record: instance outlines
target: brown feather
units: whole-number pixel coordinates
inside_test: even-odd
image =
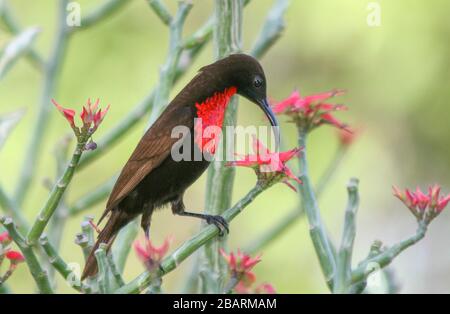
[[[122,170],[111,193],[107,203],[106,208],[99,221],[99,224],[105,216],[145,178],[153,169],[157,167],[167,158],[171,151],[172,145],[180,139],[171,137],[172,129],[179,125],[184,125],[189,127],[193,124],[193,120],[190,114],[190,110],[188,107],[174,108],[168,108],[145,134],[137,146]],[[173,118],[177,115],[177,119]]]

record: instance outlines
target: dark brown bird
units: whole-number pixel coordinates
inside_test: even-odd
[[[109,218],[89,256],[82,275],[82,279],[97,274],[97,264],[94,254],[100,243],[105,243],[110,247],[119,230],[142,213],[141,224],[148,239],[151,216],[154,210],[170,203],[174,215],[189,216],[204,219],[207,223],[216,225],[222,233],[228,230],[227,223],[222,217],[189,212],[184,209],[183,196],[185,191],[208,167],[211,154],[214,154],[217,144],[217,139],[203,138],[198,136],[207,126],[217,126],[221,128],[226,107],[232,95],[236,93],[245,97],[262,108],[273,127],[278,124],[266,98],[266,81],[263,69],[257,60],[245,54],[233,54],[227,57],[200,69],[198,74],[182,89],[142,138],[122,170],[113,189],[99,223],[109,214]],[[181,154],[186,147],[190,148],[190,160],[175,161],[170,152],[178,150]],[[172,131],[177,125],[189,128],[190,134],[177,137],[172,137]],[[201,160],[193,160],[200,153]],[[200,125],[198,121],[194,118],[202,118]]]

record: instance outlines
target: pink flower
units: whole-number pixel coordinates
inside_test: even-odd
[[[436,184],[429,187],[428,190],[428,194],[425,194],[418,186],[415,192],[411,192],[408,188],[403,192],[395,186],[393,186],[393,195],[400,199],[410,210],[419,221],[424,220],[428,224],[438,215],[442,212],[443,209],[447,206],[450,201],[450,194],[446,196],[440,196],[441,187]]]
[[[84,105],[81,113],[80,117],[83,123],[83,128],[89,131],[91,135],[95,131],[103,120],[111,105],[108,105],[105,110],[98,109],[99,99],[93,104],[91,102],[89,98],[85,107]],[[79,132],[79,130],[76,126],[74,121],[75,111],[71,109],[67,109],[58,104],[53,98],[52,101],[57,108],[65,117],[69,122],[73,129]]]
[[[347,107],[340,105],[327,103],[324,101],[336,96],[342,95],[345,91],[335,89],[335,90],[313,95],[302,97],[298,91],[294,91],[289,97],[273,105],[273,111],[277,114],[284,114],[290,116],[298,125],[301,124],[313,128],[325,124],[330,124],[338,128],[349,131],[348,126],[337,119],[330,113],[334,111],[347,110]]]
[[[229,255],[224,250],[220,249],[220,253],[227,262],[231,275],[235,277],[246,286],[249,286],[255,282],[256,276],[251,271],[254,266],[261,261],[259,256],[253,258],[248,255],[243,253],[239,249],[236,255],[232,251]]]
[[[254,155],[246,155],[240,160],[229,162],[228,161],[227,166],[240,166],[253,168],[257,174],[259,178],[263,178],[265,180],[279,179],[295,191],[297,190],[288,181],[290,178],[301,184],[302,182],[298,177],[294,175],[290,168],[286,166],[287,162],[294,157],[299,155],[302,148],[297,148],[287,151],[278,153],[269,151],[254,135],[253,137],[253,149],[255,153]]]
[[[99,102],[100,100],[98,98],[94,104],[92,104],[90,99],[88,99],[86,106],[83,106],[83,109],[80,115],[81,118],[85,126],[86,125],[90,125],[93,121],[94,125],[94,129],[97,129],[100,124],[108,111],[110,107],[110,105],[107,106],[106,109],[102,110],[101,109],[97,110],[98,108]]]
[[[167,237],[164,241],[162,245],[158,247],[154,246],[150,240],[145,239],[142,245],[137,239],[134,243],[134,248],[138,258],[142,261],[149,271],[155,270],[155,266],[159,265],[162,260],[166,254],[169,248],[172,241],[172,237]]]
[[[74,119],[75,113],[75,111],[71,109],[67,109],[58,104],[53,98],[52,101],[52,102],[57,108],[64,116],[68,122],[69,122],[72,127],[75,127]]]
[[[0,244],[9,244],[12,240],[7,231],[0,233]]]
[[[10,260],[12,264],[17,264],[22,262],[26,260],[25,259],[23,255],[20,252],[12,250],[8,250],[10,251],[6,252],[6,258]]]

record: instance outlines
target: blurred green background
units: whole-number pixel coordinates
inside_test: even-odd
[[[281,39],[262,60],[268,80],[268,94],[275,99],[282,99],[298,87],[304,95],[343,87],[348,93],[336,101],[349,105],[350,111],[338,114],[339,118],[363,130],[350,150],[336,176],[319,201],[324,219],[336,243],[340,238],[346,195],[345,184],[352,175],[360,179],[361,205],[359,210],[354,264],[365,257],[373,240],[379,239],[389,246],[415,232],[416,224],[411,214],[391,194],[391,184],[414,188],[416,184],[424,187],[435,182],[442,183],[444,192],[450,192],[449,160],[450,156],[450,109],[447,103],[450,92],[450,24],[448,18],[450,2],[443,0],[429,2],[417,0],[367,1],[292,0],[286,16],[287,27]],[[119,121],[158,81],[159,68],[164,60],[168,46],[168,31],[143,0],[130,0],[129,4],[112,17],[87,30],[74,35],[70,43],[55,97],[61,104],[78,109],[89,98],[100,98],[103,104],[111,103],[111,110],[96,136],[100,136]],[[309,236],[307,223],[302,219],[263,251],[262,261],[255,269],[259,282],[271,282],[279,293],[327,293],[326,287]],[[450,292],[450,219],[448,210],[432,223],[425,239],[398,257],[391,267],[402,292],[423,293]],[[9,193],[14,189],[36,111],[42,82],[41,76],[26,59],[21,59],[0,83],[0,114],[27,107],[26,114],[0,152],[0,182]],[[277,185],[258,198],[231,224],[230,249],[243,248],[298,204],[298,196],[284,185]],[[74,177],[69,197],[69,203],[97,186],[121,168],[144,131],[146,117],[127,137],[100,159]],[[54,109],[39,160],[39,168],[23,210],[31,221],[49,194],[42,183],[45,177],[53,178],[55,172],[53,150],[58,140],[69,132],[66,122]],[[46,56],[53,40],[57,2],[53,0],[11,0],[11,5],[23,26],[39,25],[42,29],[34,46]],[[198,220],[172,216],[170,209],[154,214],[151,235],[158,244],[169,234],[175,237],[174,247],[180,244],[199,228]],[[317,180],[330,161],[338,144],[335,130],[325,126],[313,132],[309,147],[312,178]],[[245,10],[243,22],[244,51],[252,47],[272,0],[253,0]],[[67,262],[83,263],[81,251],[73,241],[84,215],[69,220],[62,242],[61,254]],[[186,23],[185,34],[190,34],[212,14],[212,1],[196,0]],[[164,280],[165,291],[178,293],[194,259],[190,258]],[[31,293],[35,290],[26,266],[22,265],[8,282],[14,292]],[[260,124],[262,116],[256,106],[241,98],[238,122],[245,125]],[[186,193],[187,208],[202,210],[204,206],[205,175]],[[237,200],[249,190],[256,179],[249,169],[238,169],[233,199]],[[173,97],[201,66],[214,60],[211,43],[171,93]],[[366,22],[369,2],[381,3],[381,26],[371,28]],[[130,280],[144,270],[132,252],[126,266],[125,279]],[[289,148],[297,145],[293,124],[282,123],[282,132]],[[80,0],[83,15],[102,1]],[[59,276],[58,293],[73,292]],[[98,217],[103,209],[103,203],[85,213]],[[11,38],[2,28],[0,32],[0,47]],[[168,0],[169,8],[176,9],[176,1]]]

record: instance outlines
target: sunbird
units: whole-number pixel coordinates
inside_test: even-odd
[[[98,268],[94,253],[102,242],[110,248],[119,230],[141,214],[141,225],[148,239],[152,214],[154,210],[170,204],[173,214],[199,218],[218,227],[221,234],[228,229],[228,223],[219,215],[210,215],[186,211],[183,201],[183,196],[187,188],[194,183],[209,166],[211,159],[206,157],[214,155],[217,144],[217,139],[198,136],[206,127],[215,126],[221,128],[229,101],[234,94],[241,95],[257,105],[262,109],[273,127],[277,127],[278,123],[266,97],[266,78],[262,67],[256,59],[246,54],[231,54],[229,56],[201,68],[197,74],[178,94],[169,104],[152,126],[145,133],[123,168],[113,188],[99,223],[108,215],[108,219],[99,236],[88,258],[81,279],[97,274]],[[191,156],[200,152],[201,160],[192,159],[175,161],[171,153],[175,145],[181,143],[189,146],[180,146],[181,151],[184,147],[189,147]],[[187,127],[190,132],[182,137],[172,137],[172,130],[179,126]]]

